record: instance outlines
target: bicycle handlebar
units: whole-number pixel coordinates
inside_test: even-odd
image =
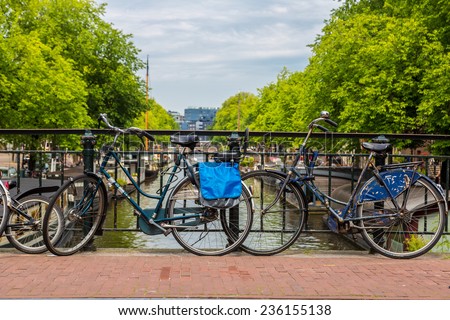
[[[320,125],[316,124],[314,124],[314,127],[316,127],[325,132],[329,132],[330,131],[326,128]]]
[[[124,132],[126,133],[130,133],[136,135],[141,138],[144,137],[145,137],[151,141],[155,141],[155,138],[150,134],[144,130],[142,130],[138,128],[134,127],[130,127]]]
[[[325,127],[316,123],[323,121],[335,127],[339,126],[337,124],[337,123],[330,119],[329,118],[329,113],[325,111],[322,111],[321,116],[321,117],[316,119],[312,121],[311,122],[308,127],[311,129],[315,127],[316,127],[325,132],[326,132],[330,131]]]
[[[338,126],[338,124],[330,119],[326,118],[325,117],[324,121],[333,126],[336,127]]]
[[[100,124],[100,120],[101,121],[106,124],[106,126],[117,133],[127,133],[131,134],[136,135],[140,138],[141,138],[145,137],[151,141],[155,141],[155,138],[150,134],[144,130],[135,127],[131,127],[125,130],[114,126],[110,124],[107,114],[102,113],[101,115],[100,113],[98,120]]]

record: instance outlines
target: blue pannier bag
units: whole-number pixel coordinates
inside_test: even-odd
[[[199,165],[200,189],[200,200],[203,206],[221,209],[236,206],[239,202],[239,198],[242,192],[241,178],[238,163],[222,162],[201,162]]]

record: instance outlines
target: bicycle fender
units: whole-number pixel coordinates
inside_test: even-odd
[[[358,196],[358,203],[369,201],[381,201],[390,198],[391,196],[395,198],[405,190],[410,185],[416,182],[422,175],[416,171],[405,169],[399,169],[395,170],[380,173],[380,176],[387,187],[384,187],[376,177],[373,177],[364,184]],[[389,188],[389,191],[385,188]]]
[[[441,185],[436,183],[434,180],[429,177],[425,175],[421,175],[422,177],[423,178],[429,182],[434,186],[435,186],[440,194],[444,200],[443,202],[444,202],[445,209],[444,209],[447,216],[448,216],[448,212],[449,210],[448,205],[448,201],[445,201],[446,197],[445,191]]]
[[[29,195],[35,194],[48,193],[52,193],[56,192],[59,188],[59,186],[49,186],[45,187],[40,187],[31,189],[23,193],[17,195],[13,198],[17,201]]]

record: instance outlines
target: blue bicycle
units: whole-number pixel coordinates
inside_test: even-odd
[[[329,130],[318,123],[323,122],[333,126],[338,125],[329,118],[329,113],[324,111],[321,116],[310,123],[308,133],[301,146],[298,153],[286,172],[268,169],[254,171],[244,174],[242,179],[251,191],[254,204],[253,226],[248,236],[241,247],[247,252],[258,255],[268,255],[278,253],[286,249],[296,241],[305,226],[308,215],[308,195],[312,195],[325,206],[329,214],[327,222],[330,229],[336,233],[361,234],[366,243],[377,252],[391,258],[413,258],[428,252],[439,240],[443,232],[448,212],[447,203],[442,188],[417,170],[423,162],[414,162],[376,166],[375,157],[385,157],[391,145],[384,143],[363,143],[362,147],[371,153],[347,202],[332,198],[320,190],[315,184],[314,168],[318,157],[318,152],[309,153],[307,145],[312,133],[317,128],[325,132]],[[302,173],[297,167],[303,158],[304,169]],[[371,178],[365,182],[364,178],[371,172]]]
[[[108,204],[108,188],[115,188],[122,197],[131,203],[138,218],[138,226],[141,231],[149,235],[172,234],[183,248],[197,255],[222,255],[237,249],[245,239],[252,224],[251,196],[245,185],[241,186],[241,191],[233,201],[225,200],[218,204],[208,205],[201,197],[197,167],[190,163],[188,156],[200,142],[196,135],[173,135],[170,142],[182,148],[173,165],[168,171],[168,179],[158,194],[149,194],[143,191],[127,169],[122,165],[118,149],[119,137],[123,135],[132,135],[154,141],[154,137],[145,131],[134,127],[126,129],[117,128],[110,124],[106,115],[102,114],[99,119],[109,128],[114,135],[113,142],[102,147],[102,161],[98,173],[88,172],[76,177],[72,177],[62,185],[52,198],[43,220],[43,235],[46,246],[53,254],[64,256],[74,254],[90,243],[96,234],[101,234],[103,222],[105,218]],[[109,161],[123,172],[138,192],[145,197],[157,200],[155,208],[142,208],[117,181],[108,170]],[[63,223],[55,222],[51,209],[56,206],[61,209],[64,216]]]

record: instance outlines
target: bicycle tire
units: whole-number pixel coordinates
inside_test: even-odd
[[[391,258],[403,259],[414,258],[426,253],[434,247],[442,235],[446,219],[445,200],[438,188],[426,177],[422,176],[396,197],[397,203],[404,206],[404,210],[399,211],[395,209],[392,200],[388,199],[380,201],[365,202],[358,204],[358,216],[362,218],[379,214],[395,214],[399,213],[399,215],[391,218],[377,218],[365,220],[361,220],[362,236],[372,249],[385,256]]]
[[[11,245],[20,251],[29,254],[39,254],[48,251],[43,239],[42,226],[42,221],[50,202],[50,198],[38,195],[30,195],[20,200],[20,202],[14,203],[10,211],[8,222],[6,229],[6,236]],[[51,221],[55,221],[58,226],[62,222],[63,218],[61,209],[55,204],[53,207]],[[18,210],[25,213],[35,219],[35,223],[30,223],[29,219],[21,214],[20,214]]]
[[[255,170],[244,174],[241,179],[250,189],[252,194],[253,212],[253,225],[248,236],[241,247],[244,251],[254,255],[273,255],[281,252],[287,249],[297,240],[301,233],[306,222],[307,216],[307,204],[306,199],[303,193],[296,184],[289,182],[286,187],[285,191],[277,202],[264,214],[261,212],[270,205],[286,179],[285,175],[275,172],[263,170]]]
[[[45,214],[43,224],[43,231],[44,241],[49,251],[58,256],[66,256],[71,255],[79,251],[90,243],[103,220],[106,213],[107,205],[107,196],[106,189],[101,179],[95,175],[87,174],[71,178],[60,187],[53,197]],[[59,206],[63,213],[63,225],[59,225],[60,231],[54,229],[54,224],[50,222],[52,209],[55,205]]]
[[[8,198],[6,193],[8,192],[4,187],[0,187],[0,235],[1,237],[4,231],[5,231],[9,215]]]
[[[244,188],[239,203],[236,207],[229,209],[221,209],[219,210],[205,207],[200,204],[198,188],[192,183],[190,177],[185,177],[174,189],[168,201],[168,210],[167,214],[170,219],[174,219],[190,215],[200,214],[201,217],[193,217],[180,220],[172,220],[171,224],[175,226],[172,230],[173,235],[179,244],[185,249],[193,254],[205,256],[219,256],[237,250],[246,237],[252,224],[252,210],[250,196]]]

